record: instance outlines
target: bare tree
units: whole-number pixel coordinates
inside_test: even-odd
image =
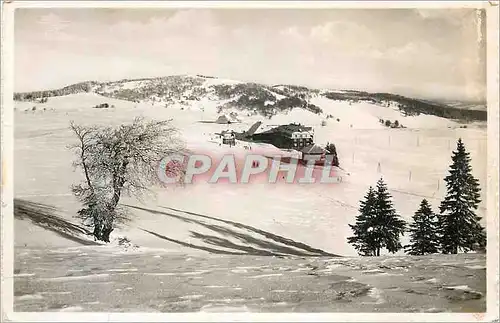
[[[119,201],[123,194],[139,197],[148,192],[152,192],[150,188],[161,183],[157,175],[158,162],[163,158],[184,152],[182,142],[177,136],[177,130],[170,125],[170,121],[146,121],[142,118],[136,118],[131,124],[123,124],[117,127],[107,126],[102,127],[94,126],[81,126],[71,122],[70,128],[79,141],[68,148],[74,150],[77,156],[74,166],[82,169],[85,181],[72,187],[73,192],[84,206],[78,213],[78,217],[82,219],[85,224],[94,228],[93,234],[95,239],[102,241],[109,242],[109,237],[116,224],[127,219],[126,213],[119,206]]]

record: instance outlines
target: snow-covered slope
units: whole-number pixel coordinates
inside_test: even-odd
[[[262,241],[271,242],[270,233],[334,254],[355,255],[354,251],[345,240],[351,234],[348,224],[352,223],[357,213],[358,203],[370,185],[374,185],[378,178],[384,177],[393,196],[396,208],[405,219],[409,220],[423,197],[427,198],[436,210],[444,193],[443,179],[450,163],[450,156],[458,137],[462,137],[472,157],[474,175],[479,178],[483,191],[486,187],[486,133],[484,129],[461,129],[448,119],[424,115],[403,117],[398,110],[366,102],[342,102],[311,94],[310,103],[321,108],[322,112],[317,114],[302,108],[287,109],[269,117],[258,114],[245,115],[240,108],[233,108],[243,114],[242,123],[227,125],[212,123],[218,115],[217,108],[228,98],[216,100],[207,96],[166,106],[161,102],[133,102],[89,92],[50,97],[47,103],[15,102],[15,198],[43,203],[56,207],[58,215],[71,222],[80,206],[70,192],[70,186],[81,180],[81,174],[72,167],[73,154],[66,147],[74,140],[68,128],[71,119],[81,124],[118,124],[131,121],[136,116],[167,120],[171,119],[189,148],[207,150],[217,157],[227,153],[247,154],[241,141],[234,149],[219,145],[215,134],[227,129],[238,131],[246,130],[257,121],[263,121],[262,129],[274,125],[297,122],[315,127],[315,142],[322,145],[332,141],[337,147],[341,165],[350,175],[345,175],[342,184],[288,185],[284,184],[252,185],[212,185],[204,184],[159,190],[156,198],[147,198],[142,202],[124,198],[123,203],[131,206],[132,222],[114,233],[125,235],[141,246],[201,252],[192,246],[213,247],[214,241],[228,240],[222,248],[229,250],[236,245],[244,245],[259,249],[263,248]],[[37,246],[37,233],[30,233],[26,220],[18,220],[16,224],[16,245]],[[220,220],[230,221],[261,230],[260,233],[241,226],[236,234],[229,235],[222,229]],[[203,223],[182,220],[182,211],[209,216],[218,220],[205,218]],[[380,124],[379,119],[397,120],[409,128],[391,129]],[[253,144],[253,153],[261,149],[271,151],[276,148]],[[107,103],[115,107],[107,109],[94,109],[94,105]],[[484,193],[479,213],[485,215],[486,198]],[[64,245],[64,238],[57,236],[55,241],[56,245]],[[202,79],[211,86],[220,81],[212,79]],[[241,241],[242,233],[248,234],[249,239]],[[146,231],[170,238],[164,240]],[[246,92],[247,98],[254,92]]]

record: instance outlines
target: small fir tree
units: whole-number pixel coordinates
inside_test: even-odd
[[[421,255],[437,253],[439,250],[438,222],[437,217],[433,212],[430,205],[426,199],[423,199],[418,210],[413,217],[413,223],[409,226],[410,238],[410,244],[405,247],[406,252],[411,255]]]
[[[398,251],[402,248],[400,237],[404,234],[406,227],[406,222],[400,218],[392,204],[391,197],[388,191],[387,187],[382,178],[377,182],[376,199],[377,224],[379,240],[377,255],[379,257],[381,248],[386,248],[390,253],[394,253]]]
[[[337,153],[336,146],[332,143],[327,143],[326,147],[325,148],[329,153],[329,155],[332,155],[332,165],[338,167],[339,165],[339,161]]]
[[[353,236],[348,238],[348,243],[352,244],[361,256],[376,256],[376,238],[374,233],[374,229],[376,222],[376,212],[375,208],[376,200],[376,193],[370,185],[368,192],[360,203],[359,214],[356,218],[356,223],[348,226],[353,230]]]
[[[389,252],[394,253],[401,249],[400,237],[404,234],[406,224],[397,214],[392,204],[390,195],[384,182],[381,178],[377,183],[376,191],[371,186],[361,205],[359,210],[360,214],[356,218],[356,223],[353,225],[349,225],[353,231],[354,235],[348,238],[348,242],[353,245],[360,255],[365,256],[380,256],[381,250],[385,247]]]

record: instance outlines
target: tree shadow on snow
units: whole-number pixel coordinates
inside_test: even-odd
[[[14,199],[14,218],[22,220],[27,219],[31,220],[32,223],[40,227],[53,232],[66,239],[85,245],[98,245],[96,242],[83,239],[77,236],[81,234],[88,235],[93,234],[85,228],[70,222],[54,214],[56,212],[56,208],[52,206],[36,202],[20,199]]]
[[[151,231],[144,229],[140,229],[143,231],[151,234],[157,237],[168,241],[174,243],[178,244],[182,246],[205,251],[216,254],[240,255],[244,255],[247,253],[238,252],[234,252],[216,249],[213,248],[196,245],[189,243],[184,242],[161,235],[152,231]]]
[[[311,256],[319,256],[338,257],[338,256],[302,243],[240,223],[217,218],[167,207],[163,207],[176,212],[184,213],[192,216],[223,223],[230,226],[223,226],[209,223],[205,221],[176,214],[130,205],[126,206],[155,214],[164,215],[178,219],[188,223],[199,225],[225,237],[235,239],[244,244],[238,244],[227,239],[212,235],[208,235],[193,231],[190,231],[191,237],[198,239],[206,244],[224,248],[234,250],[239,254],[269,256],[285,256],[290,255],[306,257]],[[186,246],[188,244],[142,229],[144,231],[171,242]],[[227,253],[227,251],[210,248],[210,252],[217,253]],[[193,245],[187,247],[198,249],[207,248]],[[230,227],[240,229],[241,231],[234,230]],[[249,234],[254,232],[254,235]]]

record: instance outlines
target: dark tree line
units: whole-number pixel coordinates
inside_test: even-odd
[[[440,117],[451,119],[455,119],[471,121],[487,121],[487,110],[482,110],[462,109],[444,104],[426,101],[389,93],[372,93],[361,91],[354,91],[337,92],[327,92],[322,95],[330,100],[351,101],[357,102],[360,101],[376,103],[381,103],[385,101],[392,101],[397,102],[399,110],[406,116],[414,116],[422,114],[434,115]]]
[[[371,185],[364,198],[360,203],[359,213],[354,224],[350,226],[354,234],[346,240],[363,256],[379,256],[382,248],[393,254],[403,248],[409,255],[420,255],[438,253],[455,254],[459,252],[480,251],[486,249],[486,235],[485,230],[480,223],[481,218],[476,213],[480,200],[480,190],[478,180],[473,177],[470,162],[470,156],[460,138],[457,143],[457,150],[453,152],[449,173],[445,180],[447,187],[447,193],[439,208],[439,215],[433,212],[430,204],[426,199],[422,200],[419,208],[414,215],[412,223],[408,225],[397,214],[391,201],[391,197],[383,180],[379,180],[375,189]],[[403,247],[399,241],[406,231],[410,234],[410,243]]]

